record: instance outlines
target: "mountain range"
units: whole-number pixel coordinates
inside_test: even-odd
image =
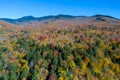
[[[95,23],[104,22],[112,24],[115,23],[113,24],[118,23],[120,22],[120,19],[112,17],[113,16],[103,15],[99,15],[99,14],[92,16],[78,16],[66,15],[60,14],[58,15],[53,16],[53,15],[41,17],[26,16],[25,16],[21,18],[16,19],[6,18],[0,18],[1,21],[4,22],[15,25],[30,26],[40,26],[42,24],[46,24],[44,25],[48,24],[55,23],[55,22],[60,24],[69,23],[79,24],[86,23],[90,23],[97,22]]]

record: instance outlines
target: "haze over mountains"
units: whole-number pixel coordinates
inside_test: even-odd
[[[1,19],[3,23],[3,21],[6,22],[11,25],[12,24],[16,25],[29,26],[40,26],[44,24],[44,25],[48,24],[46,25],[55,23],[59,24],[63,24],[68,23],[75,24],[79,25],[79,24],[94,23],[105,23],[103,22],[111,24],[116,24],[120,22],[120,19],[105,15],[101,15],[87,16],[77,16],[67,15],[59,14],[61,15],[57,15],[53,16],[53,15],[41,17],[26,16],[25,16],[21,18],[16,19],[4,18],[0,18],[0,21]]]

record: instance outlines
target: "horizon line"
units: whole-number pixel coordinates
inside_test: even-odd
[[[40,18],[50,16],[56,16],[63,15],[76,17],[90,17],[98,15],[105,16],[114,17],[112,18],[120,19],[120,18],[109,15],[104,14],[100,14],[88,15],[78,15],[66,14],[51,14],[53,15],[48,15],[40,16],[28,15],[27,15],[20,17],[14,18],[10,17],[12,18],[8,17],[0,17],[0,19],[6,18],[7,19],[17,19],[30,16],[36,18]]]

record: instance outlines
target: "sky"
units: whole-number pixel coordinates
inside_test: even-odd
[[[97,14],[109,15],[120,19],[120,0],[0,0],[0,18],[12,18],[14,19],[19,18],[24,16],[28,16],[31,15],[35,17],[40,17],[44,16],[53,15],[63,14],[67,15],[84,16],[91,16]]]

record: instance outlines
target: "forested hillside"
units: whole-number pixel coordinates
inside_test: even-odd
[[[74,22],[74,24],[69,22],[69,24],[56,22],[51,23],[36,27],[13,27],[9,27],[9,25],[4,25],[5,23],[0,26],[0,80],[119,80],[120,78],[120,22],[114,23],[115,24],[109,23],[107,23],[103,21],[98,21],[90,24],[86,23],[79,25],[78,23],[76,26]],[[60,23],[64,27],[58,27]]]

